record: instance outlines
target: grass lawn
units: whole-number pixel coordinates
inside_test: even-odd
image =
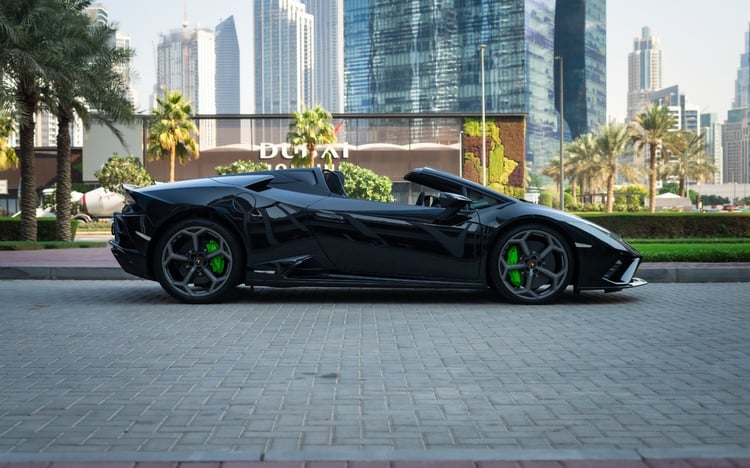
[[[732,239],[728,238],[714,239],[707,239],[695,238],[693,239],[633,239],[628,241],[643,254],[645,262],[750,262],[750,239]]]

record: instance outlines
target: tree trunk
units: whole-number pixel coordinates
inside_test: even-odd
[[[310,144],[307,149],[308,151],[309,161],[310,159],[309,167],[314,167],[315,162],[314,162],[316,155],[315,145],[314,144]]]
[[[613,210],[614,196],[614,186],[615,172],[613,168],[610,172],[607,177],[607,191],[606,212],[611,214]]]
[[[656,161],[657,143],[650,143],[649,146],[650,157],[649,178],[649,211],[653,214],[656,210],[655,204],[656,198]]]
[[[70,123],[73,117],[63,111],[58,119],[57,152],[57,173],[56,196],[56,240],[66,242],[72,242],[71,223],[71,192],[72,188],[71,177],[71,158],[70,135]]]
[[[176,149],[174,146],[170,148],[169,167],[169,182],[174,182],[175,180],[175,169]]]
[[[19,156],[21,183],[21,241],[36,242],[37,238],[37,224],[36,211],[38,203],[38,196],[36,191],[34,135],[35,128],[33,119],[36,108],[36,97],[26,95],[21,103],[23,110],[23,116],[19,126],[20,152]]]

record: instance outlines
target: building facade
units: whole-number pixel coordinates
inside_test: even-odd
[[[157,48],[157,81],[154,96],[164,96],[166,92],[178,91],[189,101],[195,114],[216,114],[216,86],[215,81],[216,69],[215,35],[212,30],[196,27],[191,29],[186,22],[181,29],[175,29],[166,34],[162,34]],[[201,149],[216,146],[216,124],[214,120],[201,120],[198,124],[199,131],[198,140]]]
[[[715,184],[721,183],[723,176],[723,148],[722,144],[723,124],[719,122],[718,115],[714,113],[706,113],[700,115],[700,130],[705,136],[705,147],[706,153],[712,158],[711,162],[717,169],[713,175],[712,179],[704,182]]]
[[[257,114],[287,114],[312,101],[313,77],[313,41],[314,27],[312,15],[306,12],[304,3],[294,0],[256,0],[254,6],[255,30],[255,102]]]
[[[735,85],[735,95],[731,109],[728,114],[723,130],[724,171],[723,178],[723,183],[740,183],[744,184],[750,182],[750,23],[744,37],[744,51],[740,57],[740,64]]]
[[[307,12],[304,4],[296,0],[255,0],[253,7],[254,29],[255,114],[288,114],[305,106],[313,107],[313,96],[314,80],[313,67],[314,25],[313,16]],[[284,141],[287,129],[268,124],[264,129],[266,133],[264,137],[269,141]]]
[[[606,10],[604,2],[581,0],[557,0],[555,18],[555,55],[563,64],[561,77],[559,65],[555,67],[555,89],[559,91],[561,80],[563,85],[563,111],[572,139],[589,132],[606,121]],[[558,110],[560,101],[559,95],[555,102]]]
[[[556,87],[555,56],[562,56],[564,65],[563,90],[570,113],[565,112],[568,129],[564,130],[567,140],[605,122],[606,102],[605,72],[606,68],[605,2],[601,0],[485,0],[474,2],[451,0],[422,1],[346,0],[345,5],[345,111],[349,113],[415,113],[480,112],[484,98],[485,112],[527,114],[526,162],[538,172],[559,153],[560,118],[558,113],[559,79]],[[422,127],[414,127],[409,137],[411,141],[433,141],[448,138],[426,120]]]
[[[627,108],[627,122],[632,121],[650,102],[649,94],[662,88],[662,54],[658,37],[652,35],[650,28],[644,27],[641,32],[641,37],[633,40],[633,50],[628,56],[628,85]]]
[[[240,50],[234,18],[232,15],[218,24],[215,29],[215,52],[216,60],[215,83],[216,88],[215,93],[216,111],[217,115],[238,115],[241,111],[240,62]],[[216,124],[216,142],[218,146],[240,143],[241,139],[240,121],[235,119],[217,119]]]
[[[57,146],[58,125],[57,118],[44,108],[35,115],[36,128],[34,138],[34,147],[53,147]],[[83,11],[92,21],[110,25],[109,13],[105,6],[101,3],[95,3]],[[79,116],[75,115],[70,125],[71,146],[80,147],[83,143],[83,124]],[[128,84],[128,99],[135,105],[135,91],[131,84],[128,65],[120,66],[120,71]],[[115,36],[116,46],[130,48],[130,35],[116,30]],[[18,144],[17,133],[11,136],[9,143],[14,146]]]
[[[723,131],[724,145],[724,166],[723,183],[737,183],[744,184],[750,182],[750,108],[746,108],[733,109],[728,112],[728,118],[724,125]]]
[[[311,104],[319,104],[332,113],[344,113],[344,0],[305,0],[306,11],[313,17],[314,24],[313,45],[313,96]]]

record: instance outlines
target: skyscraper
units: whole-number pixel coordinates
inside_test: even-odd
[[[627,122],[631,121],[649,102],[648,93],[662,88],[662,52],[659,46],[659,39],[651,34],[650,28],[643,26],[640,38],[635,38],[633,50],[628,57],[628,88],[627,111]]]
[[[36,119],[35,146],[40,147],[51,147],[56,146],[57,142],[58,128],[58,122],[56,117],[46,110],[41,110],[37,112]],[[94,3],[83,11],[93,22],[97,22],[108,25],[110,24],[109,13],[106,7],[101,3]],[[75,115],[71,124],[70,132],[71,136],[71,146],[77,147],[83,146],[84,132],[84,126],[79,116]],[[120,72],[128,84],[128,99],[135,105],[135,91],[131,84],[129,69],[129,65],[123,65],[118,68]],[[116,30],[115,35],[115,46],[129,48],[130,46],[130,35]]]
[[[197,28],[190,29],[186,20],[182,29],[175,29],[166,34],[162,34],[157,48],[157,82],[154,95],[163,96],[165,92],[178,91],[189,101],[195,114],[216,114],[216,88],[215,83],[216,67],[215,36],[212,30]],[[212,119],[198,121],[199,132],[198,139],[201,149],[216,147],[216,122]]]
[[[563,60],[563,98],[565,120],[569,128],[572,140],[606,122],[606,7],[604,2],[587,0],[557,0],[555,15],[555,55]],[[559,90],[560,84],[559,67],[555,66],[555,89]],[[559,95],[555,102],[559,112]]]
[[[723,182],[728,183],[750,183],[750,25],[749,23],[748,30],[744,35],[744,52],[740,57],[740,64],[735,85],[735,96],[723,129],[724,147],[724,173]]]
[[[108,25],[110,24],[109,13],[106,7],[101,3],[94,3],[83,11],[94,21]],[[136,92],[132,84],[130,73],[130,63],[117,65],[117,70],[123,77],[126,83],[127,89],[127,98],[134,106],[136,103]],[[117,30],[115,33],[115,46],[119,48],[131,48],[131,37],[129,33],[124,32]]]
[[[254,13],[255,23],[255,53],[256,113],[268,114],[288,113],[312,102],[313,26],[313,18],[305,9],[305,5],[296,0],[256,0]]]
[[[339,113],[344,111],[344,0],[305,0],[306,10],[312,15],[314,23],[313,46],[314,51],[313,94],[313,104],[320,104],[330,112]]]
[[[240,102],[240,52],[234,18],[230,16],[215,27],[215,45],[216,63],[215,84],[216,88],[215,97],[217,114],[239,114],[241,110]],[[217,120],[216,145],[221,146],[241,142],[240,120]]]
[[[312,107],[314,103],[313,96],[313,46],[314,26],[313,17],[306,10],[304,4],[297,0],[255,0],[253,14],[254,18],[255,96],[255,112],[259,114],[288,114],[304,105]],[[286,125],[266,121],[259,133],[263,141],[285,141]]]
[[[485,45],[485,106],[488,113],[522,113],[527,115],[527,161],[540,170],[559,150],[559,117],[556,105],[559,87],[555,85],[555,55],[564,57],[565,73],[563,88],[571,113],[565,112],[570,129],[566,134],[585,132],[605,121],[605,105],[606,36],[604,32],[605,0],[481,0],[474,2],[443,0],[424,2],[417,0],[346,0],[345,5],[346,37],[345,108],[347,112],[402,113],[457,112],[479,112],[482,107],[482,82],[480,45]]]
[[[750,24],[748,30],[745,34],[744,43],[745,49],[744,53],[740,55],[740,65],[738,69],[737,76],[735,83],[735,96],[732,105],[732,109],[746,108],[750,106]]]
[[[715,184],[721,183],[723,171],[723,158],[722,135],[723,124],[719,122],[717,113],[705,113],[700,115],[700,132],[705,135],[705,147],[706,153],[712,158],[709,162],[715,166],[717,170],[710,179],[703,182]]]

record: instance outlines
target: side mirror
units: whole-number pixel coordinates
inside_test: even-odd
[[[441,192],[438,199],[441,208],[445,209],[436,219],[436,223],[445,223],[454,218],[455,215],[462,209],[466,207],[471,203],[471,199],[465,196],[453,193],[443,193]]]
[[[440,207],[456,210],[457,211],[469,205],[472,201],[471,199],[465,196],[453,193],[445,193],[441,192],[439,196],[439,201]]]

